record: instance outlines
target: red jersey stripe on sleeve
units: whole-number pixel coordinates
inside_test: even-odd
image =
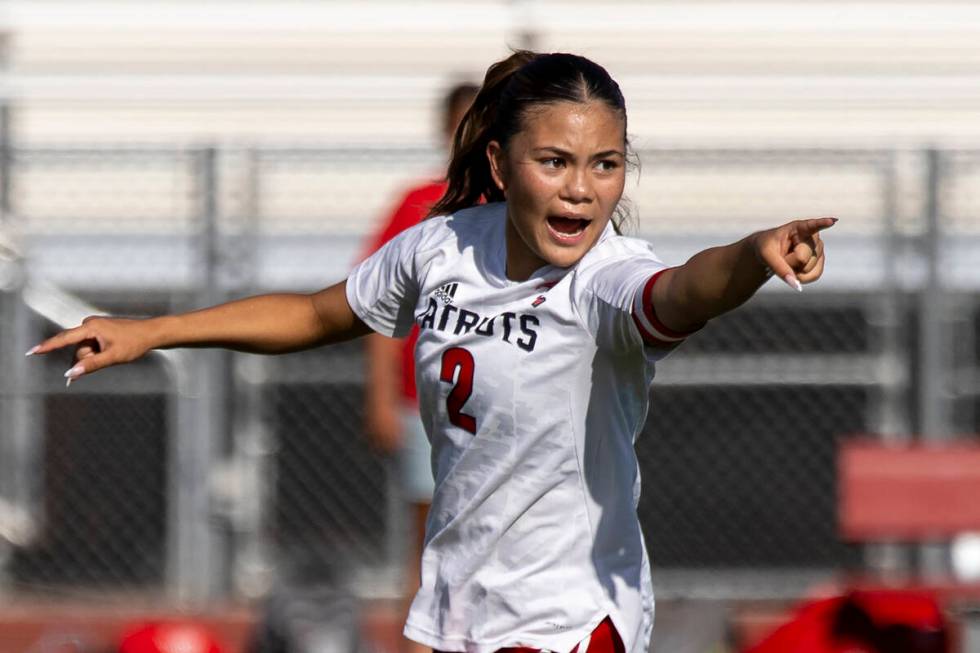
[[[652,335],[642,323],[635,313],[633,313],[632,318],[645,344],[650,346],[659,347],[671,347],[676,345],[684,340],[678,340],[672,341],[664,340]]]
[[[654,274],[649,278],[635,298],[632,313],[632,317],[644,341],[648,344],[654,346],[675,346],[695,332],[679,332],[666,327],[659,319],[654,310],[652,299],[652,291],[654,286],[664,272],[671,268],[666,268]]]

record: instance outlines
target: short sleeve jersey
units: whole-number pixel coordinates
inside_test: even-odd
[[[648,560],[636,511],[640,482],[633,442],[644,425],[655,362],[684,337],[660,325],[649,304],[650,289],[664,266],[644,241],[618,236],[609,225],[591,250],[572,268],[545,266],[521,283],[506,279],[505,203],[494,203],[431,219],[400,234],[354,270],[346,283],[351,309],[376,332],[399,337],[417,324],[416,373],[421,417],[431,442],[435,492],[427,523],[420,587],[404,630],[407,637],[440,650],[486,653],[514,645],[568,652],[609,615],[630,653],[646,653],[652,628],[653,600]]]
[[[369,240],[369,247],[364,256],[372,254],[402,231],[419,223],[435,203],[441,198],[447,187],[446,181],[434,181],[414,187],[402,196],[395,209],[384,222],[379,232]],[[403,341],[400,367],[402,396],[407,404],[415,405],[417,400],[415,381],[414,349],[418,333],[418,327],[414,327]]]

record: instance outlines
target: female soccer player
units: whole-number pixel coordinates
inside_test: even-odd
[[[774,273],[796,289],[820,277],[825,261],[819,232],[835,223],[832,218],[795,221],[695,255],[682,266],[666,267],[645,242],[620,236],[614,215],[624,188],[627,153],[625,100],[604,68],[578,55],[519,52],[489,68],[482,88],[456,134],[446,193],[429,219],[397,236],[339,283],[314,294],[274,294],[245,299],[186,314],[142,320],[93,318],[40,344],[33,354],[77,345],[70,379],[137,358],[153,348],[214,345],[267,354],[294,351],[375,332],[399,336],[418,324],[417,379],[422,418],[432,443],[436,488],[428,521],[420,585],[405,628],[407,637],[439,650],[483,653],[517,647],[555,651],[646,653],[653,626],[653,600],[648,561],[636,511],[640,480],[632,444],[644,423],[655,362],[710,319],[743,303]]]

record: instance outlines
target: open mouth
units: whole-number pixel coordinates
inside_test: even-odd
[[[549,216],[547,222],[550,230],[555,237],[561,241],[575,241],[584,233],[590,222],[588,219],[563,216]]]

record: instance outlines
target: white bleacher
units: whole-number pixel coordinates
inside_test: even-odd
[[[0,31],[6,34],[6,73],[0,80],[0,97],[11,103],[15,143],[21,147],[154,144],[181,148],[213,143],[217,147],[288,146],[311,150],[352,146],[359,154],[266,159],[258,171],[261,197],[253,207],[240,197],[249,192],[247,172],[229,172],[222,180],[222,211],[261,211],[266,231],[288,234],[311,232],[348,237],[351,244],[368,231],[400,186],[426,172],[414,166],[420,158],[383,155],[384,148],[414,150],[436,147],[433,111],[439,92],[453,79],[476,78],[511,45],[580,52],[604,63],[623,86],[630,114],[630,132],[638,148],[757,148],[794,147],[869,148],[980,147],[980,4],[971,2],[924,3],[872,2],[588,2],[581,0],[362,2],[233,2],[229,0],[92,2],[57,0],[9,0],[0,7]],[[639,186],[630,189],[646,233],[722,233],[742,231],[796,215],[834,213],[846,218],[839,232],[879,234],[886,209],[878,165],[846,166],[740,165],[739,161],[663,162],[647,157]],[[144,161],[95,157],[82,164],[43,158],[15,171],[14,205],[34,233],[69,233],[81,219],[91,232],[179,232],[193,227],[195,182],[188,157],[177,155]],[[960,225],[975,230],[976,186],[962,182],[948,204],[967,216]],[[901,191],[897,218],[914,214],[923,205],[920,186]],[[434,158],[421,156],[427,171],[437,166]],[[353,244],[336,257],[349,262]]]
[[[0,12],[0,28],[8,33],[8,74],[1,88],[21,106],[17,123],[21,140],[291,139],[356,142],[425,142],[431,138],[431,101],[448,76],[478,75],[510,45],[522,45],[526,31],[539,49],[564,49],[592,55],[622,80],[630,105],[633,130],[645,139],[711,143],[900,141],[914,146],[923,140],[980,139],[980,7],[976,3],[636,2],[254,2],[59,2],[44,0],[9,0]]]

